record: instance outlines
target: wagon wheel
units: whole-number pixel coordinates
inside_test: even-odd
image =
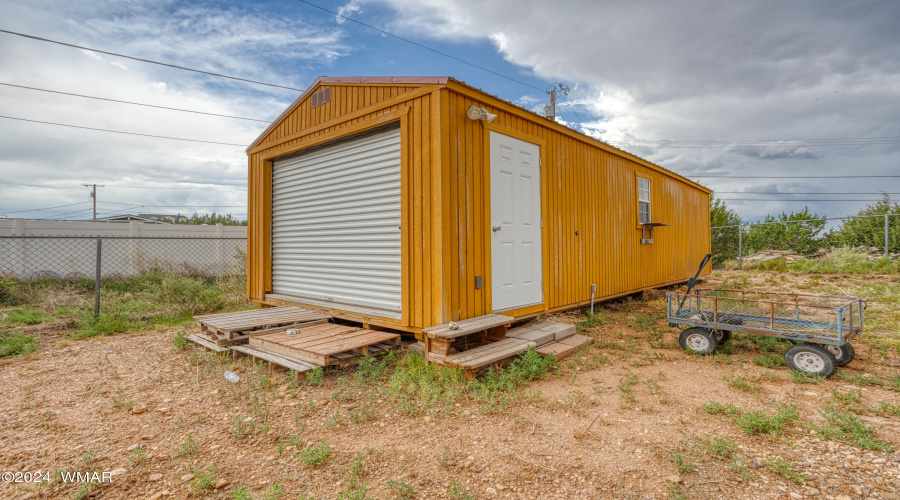
[[[851,362],[855,357],[855,350],[851,344],[847,343],[841,346],[826,345],[826,348],[836,357],[837,366],[844,366]]]
[[[683,330],[679,336],[679,343],[682,348],[688,351],[698,354],[705,355],[713,352],[719,343],[718,336],[707,329],[698,327],[694,327]]]
[[[831,375],[836,371],[838,366],[836,358],[825,346],[809,343],[801,343],[791,346],[785,353],[785,361],[789,368],[798,371],[823,377],[827,377]]]
[[[724,330],[718,330],[713,333],[717,336],[718,344],[723,344],[732,338],[732,331]]]

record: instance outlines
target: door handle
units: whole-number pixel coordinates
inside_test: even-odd
[[[492,230],[493,232],[497,232],[501,230],[503,228],[500,226],[492,226]]]

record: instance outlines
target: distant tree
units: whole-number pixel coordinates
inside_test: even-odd
[[[247,219],[236,219],[230,214],[218,214],[214,212],[201,215],[195,212],[191,217],[183,217],[178,223],[183,224],[200,225],[205,224],[210,225],[221,224],[231,226],[247,226]]]
[[[725,201],[717,198],[713,193],[710,197],[710,223],[712,228],[711,243],[713,258],[713,265],[718,265],[727,260],[738,258],[738,227],[729,226],[739,226],[742,222],[736,211],[727,207]]]
[[[743,239],[745,251],[745,255],[763,250],[794,250],[800,254],[809,255],[828,245],[830,240],[824,232],[826,223],[825,217],[810,212],[808,207],[799,212],[787,214],[783,212],[777,216],[767,215],[761,223],[749,226]]]
[[[856,247],[860,246],[884,248],[884,217],[879,217],[888,214],[900,214],[900,203],[891,201],[890,195],[884,194],[881,201],[868,205],[843,223],[842,227],[834,233],[833,238],[834,246],[847,247]],[[889,246],[891,251],[900,251],[900,215],[889,217]]]

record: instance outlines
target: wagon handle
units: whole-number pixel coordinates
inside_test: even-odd
[[[690,293],[694,286],[698,283],[698,279],[699,275],[705,267],[711,258],[712,254],[710,253],[705,255],[697,271],[693,277],[688,280],[687,284],[687,288],[681,301],[679,305],[678,312],[679,313],[682,311],[683,305],[687,299]]]

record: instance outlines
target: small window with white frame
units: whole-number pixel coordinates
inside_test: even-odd
[[[638,177],[638,199],[639,221],[640,224],[646,224],[651,223],[651,201],[650,180],[645,178]]]

